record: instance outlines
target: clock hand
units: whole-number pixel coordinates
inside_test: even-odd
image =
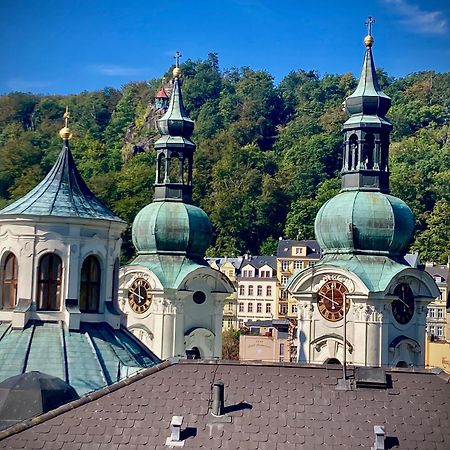
[[[334,306],[336,303],[334,299],[334,287],[333,284],[331,288],[332,300],[331,299],[332,306],[332,310],[336,309],[335,308],[335,306]]]
[[[322,296],[332,303],[338,305],[339,307],[339,303],[331,298],[325,295],[326,294],[321,294]]]
[[[410,309],[410,307],[404,300],[399,297],[398,300],[402,303],[409,309]]]

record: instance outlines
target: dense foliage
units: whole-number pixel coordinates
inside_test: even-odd
[[[341,104],[356,86],[357,81],[351,74],[319,76],[315,71],[292,71],[276,86],[271,74],[247,68],[220,71],[216,54],[211,54],[205,61],[188,61],[182,65],[185,106],[196,125],[193,139],[197,144],[194,175],[194,201],[209,214],[215,231],[213,246],[209,250],[209,255],[229,255],[273,252],[278,238],[314,238],[314,218],[321,205],[339,190],[339,173],[342,155],[342,134],[340,129],[345,119]],[[62,146],[57,131],[61,127],[64,108],[67,104],[71,112],[72,148],[79,170],[92,190],[120,216],[131,224],[136,213],[153,198],[155,113],[152,101],[160,82],[153,81],[127,84],[120,90],[110,89],[67,96],[49,96],[15,93],[0,97],[0,208],[21,196],[38,183],[49,170]],[[450,128],[448,123],[450,99],[450,73],[420,72],[396,80],[379,70],[380,84],[393,101],[389,116],[394,126],[390,159],[392,193],[406,201],[415,213],[417,224],[416,239],[411,249],[419,251],[423,260],[445,262],[450,252]],[[124,261],[133,256],[129,230],[125,237]]]

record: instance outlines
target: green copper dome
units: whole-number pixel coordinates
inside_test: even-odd
[[[139,254],[173,254],[186,255],[192,257],[203,257],[211,241],[212,233],[211,225],[208,217],[203,210],[192,205],[179,202],[164,201],[149,204],[138,213],[134,221],[132,229],[133,243]]]
[[[316,216],[315,225],[315,234],[324,254],[354,253],[365,254],[374,254],[394,256],[402,256],[406,253],[407,248],[413,237],[414,229],[414,216],[409,207],[401,200],[395,197],[378,192],[364,191],[343,191],[323,205]]]

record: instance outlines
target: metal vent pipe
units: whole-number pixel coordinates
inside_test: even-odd
[[[215,382],[213,386],[212,401],[212,412],[211,410],[212,415],[217,416],[221,416],[223,415],[224,407],[224,383],[219,381],[220,382]]]

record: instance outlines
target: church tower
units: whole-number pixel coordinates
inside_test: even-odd
[[[132,230],[133,242],[138,254],[137,258],[129,265],[122,268],[120,274],[119,305],[124,314],[124,324],[162,359],[173,356],[184,356],[189,353],[197,357],[208,358],[221,356],[221,342],[223,302],[234,289],[228,279],[220,272],[210,268],[204,258],[212,236],[211,224],[205,212],[192,204],[192,174],[195,145],[191,140],[195,122],[188,118],[183,105],[181,72],[178,58],[182,55],[176,53],[176,66],[173,71],[172,90],[167,111],[156,124],[161,136],[155,144],[156,154],[156,171],[154,201],[142,209],[135,218]]]
[[[361,75],[355,92],[346,99],[345,108],[350,118],[343,124],[344,144],[341,192],[324,204],[316,216],[315,235],[324,253],[321,261],[314,267],[296,273],[289,282],[288,289],[299,303],[299,362],[324,363],[350,362],[356,365],[377,366],[424,366],[426,305],[440,294],[428,273],[410,267],[404,258],[414,233],[414,219],[412,211],[403,201],[389,194],[389,176],[388,159],[391,124],[385,117],[392,101],[381,89],[378,83],[372,52],[374,40],[372,34],[373,19],[368,17],[368,34],[363,41],[366,48]]]

